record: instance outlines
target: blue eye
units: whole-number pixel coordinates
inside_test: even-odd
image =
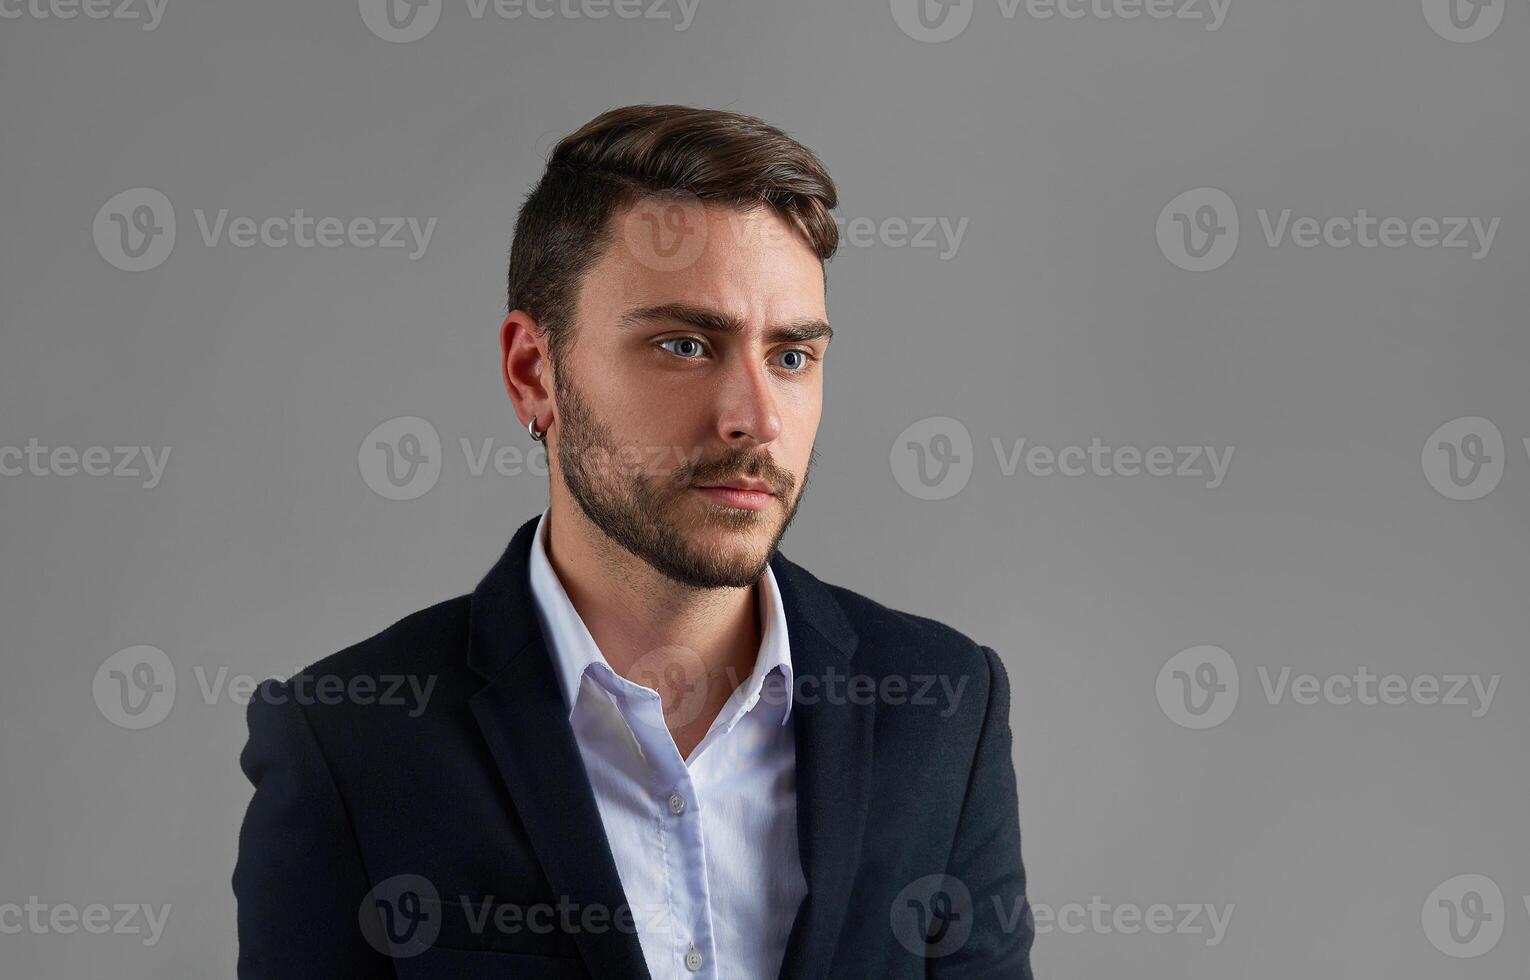
[[[809,361],[807,353],[800,350],[790,350],[783,352],[783,364],[794,371],[805,370],[808,365]],[[785,364],[785,358],[795,356],[798,362],[795,366],[790,364]]]
[[[703,351],[702,343],[694,337],[680,337],[667,339],[660,342],[661,346],[672,344],[680,344],[689,345],[688,351],[672,351],[683,358],[692,359]]]

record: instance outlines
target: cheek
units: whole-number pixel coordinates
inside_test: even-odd
[[[791,464],[799,473],[805,468],[815,442],[821,416],[821,401],[816,397],[804,397],[800,402],[782,406],[782,440],[786,445],[791,456]]]
[[[645,472],[657,476],[666,476],[684,461],[705,451],[710,431],[702,399],[690,397],[672,385],[652,385],[628,376],[617,382],[614,378],[601,407],[613,442],[641,453],[645,461]]]
[[[641,371],[612,367],[594,375],[602,392],[602,410],[613,432],[636,440],[649,433],[662,433],[667,425],[666,420],[685,411],[688,401],[673,390],[667,390]]]

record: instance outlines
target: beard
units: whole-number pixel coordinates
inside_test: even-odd
[[[732,448],[714,460],[687,462],[668,475],[657,475],[644,471],[652,453],[638,452],[639,463],[625,464],[634,455],[615,441],[609,423],[597,416],[564,371],[554,369],[554,392],[560,425],[556,451],[565,486],[588,520],[619,546],[674,582],[701,589],[750,587],[760,579],[798,509],[811,467],[812,453],[800,489],[791,474],[776,465],[766,451]],[[790,502],[762,552],[720,549],[699,541],[708,531],[757,531],[775,521],[775,506],[756,511],[687,502],[693,486],[745,475],[765,481],[780,503]]]

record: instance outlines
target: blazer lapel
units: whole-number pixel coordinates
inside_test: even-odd
[[[469,664],[489,682],[470,700],[471,708],[556,895],[578,909],[599,908],[611,922],[627,902],[567,714],[550,655],[538,621],[529,584],[529,558],[536,522],[535,518],[520,527],[499,561],[475,590],[471,602]],[[581,929],[574,935],[588,970],[596,977],[650,978],[636,933],[612,927],[604,930]]]
[[[833,963],[843,916],[850,900],[868,808],[875,698],[860,704],[844,696],[858,637],[836,600],[818,579],[777,553],[771,564],[781,591],[787,620],[796,691],[792,708],[796,757],[799,854],[808,889],[789,934],[780,976],[784,980],[811,980],[826,975]]]

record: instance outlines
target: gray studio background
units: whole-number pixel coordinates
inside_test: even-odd
[[[665,2],[639,18],[592,6],[424,7],[399,31],[367,3],[129,2],[120,18],[41,0],[0,3],[0,666],[0,904],[171,906],[162,931],[9,928],[0,933],[0,976],[231,977],[237,952],[230,875],[248,787],[236,764],[246,731],[236,679],[286,675],[426,605],[473,588],[518,525],[546,504],[545,476],[494,464],[493,450],[530,448],[496,377],[505,259],[516,209],[555,140],[608,106],[641,100],[704,104],[761,114],[819,151],[840,185],[847,240],[828,270],[834,342],[813,483],[783,550],[825,579],[948,623],[1000,651],[1009,669],[1030,898],[1040,911],[1035,967],[1045,978],[1530,977],[1527,735],[1530,371],[1530,2],[1390,1],[1069,6],[978,0],[918,12],[910,2]],[[409,218],[432,231],[425,249],[371,245],[362,226],[334,247],[267,244],[234,231],[235,218],[289,220],[300,207],[310,219]],[[162,650],[176,695],[131,718],[113,707],[112,673],[152,662]],[[383,492],[366,446],[423,433],[420,482]],[[1360,671],[1401,677],[1401,704],[1342,697]],[[1358,213],[1403,221],[1353,244]],[[1210,447],[1227,465],[1216,477],[1180,447]],[[164,471],[127,458],[123,446],[150,447]]]

